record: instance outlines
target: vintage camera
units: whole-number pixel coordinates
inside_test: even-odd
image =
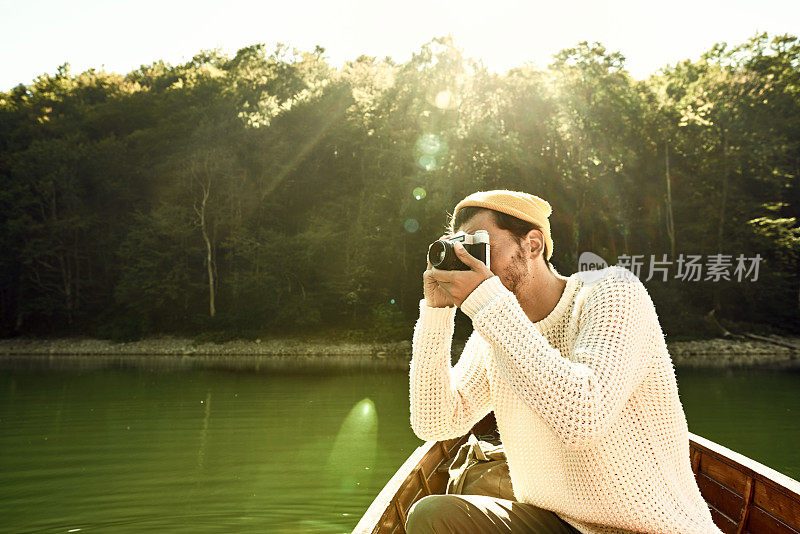
[[[483,230],[479,230],[472,234],[467,234],[461,231],[448,238],[443,238],[436,241],[429,246],[428,253],[428,259],[433,267],[443,270],[471,270],[457,257],[454,247],[455,242],[460,242],[471,255],[480,260],[490,267],[490,256],[489,235],[487,231]]]

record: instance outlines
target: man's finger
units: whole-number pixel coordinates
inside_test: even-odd
[[[434,267],[431,271],[431,276],[438,282],[443,282],[450,283],[452,282],[457,271],[441,270]]]
[[[481,267],[487,267],[484,263],[470,254],[459,242],[454,245],[454,249],[457,255],[462,262],[473,271],[477,270]]]

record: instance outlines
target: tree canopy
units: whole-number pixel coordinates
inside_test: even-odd
[[[240,49],[233,58],[216,51],[203,51],[182,66],[156,62],[124,75],[93,70],[74,75],[68,65],[0,94],[0,240],[0,331],[4,336],[82,334],[127,339],[153,333],[223,332],[244,337],[284,332],[365,331],[379,337],[408,337],[418,309],[427,245],[441,234],[457,201],[475,190],[506,188],[535,193],[552,203],[553,263],[564,275],[576,271],[581,253],[591,251],[615,265],[624,258],[667,259],[671,265],[667,282],[643,273],[667,333],[678,337],[713,333],[699,318],[711,311],[730,324],[746,323],[773,331],[800,332],[800,42],[796,36],[759,34],[739,45],[717,44],[697,60],[667,66],[643,81],[630,78],[623,55],[587,41],[557,53],[546,70],[523,65],[500,75],[465,57],[449,36],[431,40],[405,63],[362,55],[338,69],[328,65],[322,47],[306,53],[280,45],[270,52],[261,44]],[[759,258],[757,277],[690,280],[678,277],[677,260],[695,256],[729,262],[731,276],[738,257]]]

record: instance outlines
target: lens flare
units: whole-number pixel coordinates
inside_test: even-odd
[[[361,483],[368,480],[374,467],[377,450],[377,438],[378,416],[372,399],[364,398],[353,406],[349,413],[342,423],[334,442],[326,466],[326,474],[335,478],[341,484],[341,490],[356,491]]]
[[[405,230],[410,233],[414,233],[419,230],[419,222],[415,219],[409,219],[405,221],[404,226]]]
[[[426,196],[426,191],[424,188],[420,187],[416,187],[412,192],[413,197],[417,200],[421,200],[425,198]]]
[[[450,107],[452,96],[450,92],[445,90],[446,91],[441,91],[436,95],[435,100],[435,106],[441,109],[446,109]]]
[[[419,158],[418,163],[420,167],[427,171],[430,171],[436,168],[436,160],[434,156],[426,154]]]
[[[438,135],[434,134],[424,134],[419,140],[418,144],[421,150],[425,153],[430,155],[434,155],[438,153],[442,148],[442,143],[441,139]]]

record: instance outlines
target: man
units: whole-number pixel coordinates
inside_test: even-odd
[[[565,278],[548,264],[553,251],[549,222],[550,204],[535,195],[503,190],[474,193],[461,201],[454,210],[449,232],[486,230],[490,236],[490,268],[456,245],[458,256],[470,271],[442,271],[429,265],[423,276],[424,294],[414,334],[410,378],[411,425],[417,436],[430,441],[461,436],[493,409],[508,461],[516,502],[484,496],[439,495],[424,497],[411,508],[406,526],[408,532],[516,532],[605,534],[635,532],[694,534],[720,533],[697,486],[690,466],[688,430],[672,366],[655,309],[645,287],[625,268],[614,266],[592,273],[577,273]],[[456,306],[471,318],[474,329],[457,364],[451,368],[449,361]]]

